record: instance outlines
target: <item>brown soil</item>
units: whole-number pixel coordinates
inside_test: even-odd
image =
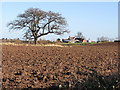
[[[2,81],[3,88],[29,88],[27,87],[36,88],[44,88],[54,86],[61,86],[65,85],[69,82],[73,88],[76,81],[80,82],[84,79],[88,79],[90,75],[86,76],[78,73],[80,72],[78,71],[85,72],[92,72],[89,70],[93,69],[97,71],[97,73],[104,74],[102,75],[109,76],[115,74],[118,72],[118,43],[104,43],[106,44],[80,46],[64,47],[54,47],[34,46],[23,46],[3,45],[2,48],[2,77],[3,83]]]

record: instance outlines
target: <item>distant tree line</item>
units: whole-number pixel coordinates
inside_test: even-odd
[[[29,41],[23,40],[18,39],[20,38],[14,39],[2,38],[1,41],[2,39],[2,43],[9,43],[22,44],[34,44],[34,43],[33,39],[32,41],[28,40]],[[38,44],[54,44],[58,42],[59,42],[59,40],[53,41],[40,39],[40,40],[37,41]]]
[[[97,38],[97,42],[108,42],[113,41],[115,40],[108,37],[102,36]]]

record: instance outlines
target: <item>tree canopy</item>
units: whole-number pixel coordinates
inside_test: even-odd
[[[25,35],[23,36],[27,38],[25,39],[34,39],[34,43],[36,44],[37,39],[40,37],[44,35],[48,35],[49,33],[53,33],[59,35],[66,33],[67,33],[70,31],[66,29],[67,22],[66,22],[65,18],[61,16],[61,14],[50,11],[47,12],[39,9],[40,8],[30,8],[23,13],[24,14],[20,14],[17,16],[17,20],[14,20],[9,23],[8,24],[9,29],[16,30],[25,30]]]

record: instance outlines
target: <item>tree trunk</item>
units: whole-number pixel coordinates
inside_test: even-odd
[[[34,43],[36,46],[37,42],[37,38],[34,39]]]

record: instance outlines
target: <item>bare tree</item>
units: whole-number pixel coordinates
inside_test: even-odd
[[[9,25],[10,29],[15,30],[13,29],[18,30],[24,30],[26,31],[24,37],[26,37],[28,39],[34,39],[34,43],[36,44],[38,38],[44,35],[48,35],[49,33],[53,33],[59,35],[60,35],[66,32],[68,33],[69,32],[66,28],[67,23],[65,19],[65,18],[62,17],[61,14],[52,12],[53,11],[46,12],[41,10],[37,8],[31,8],[27,10],[22,14],[20,14],[16,17],[18,17],[18,19],[13,21],[9,23],[8,22],[8,27]]]
[[[98,42],[100,42],[100,38],[98,36],[97,41]]]
[[[108,41],[110,41],[110,38],[102,36],[103,37],[98,37],[98,39],[97,40],[101,42]]]
[[[82,33],[83,32],[77,32],[77,33],[76,37],[79,38],[85,38]]]

